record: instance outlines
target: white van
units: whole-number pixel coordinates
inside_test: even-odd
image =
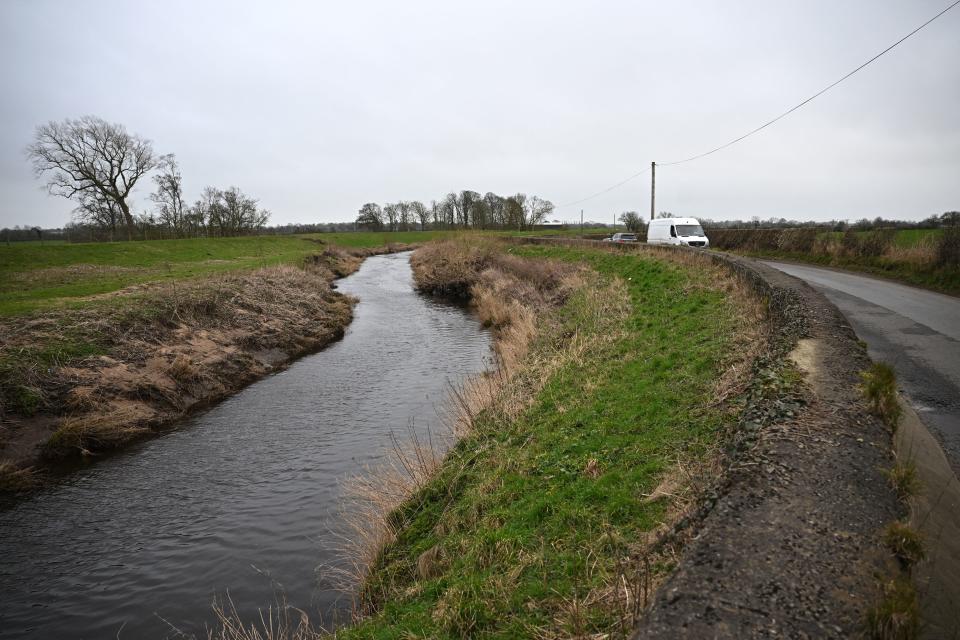
[[[647,235],[647,244],[664,244],[697,247],[709,247],[709,242],[698,220],[694,218],[665,218],[649,221]]]

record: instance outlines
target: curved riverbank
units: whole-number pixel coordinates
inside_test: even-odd
[[[355,272],[366,256],[408,249],[402,246],[347,250],[332,246],[307,258],[301,267],[280,266],[187,281],[139,285],[91,299],[81,308],[44,311],[27,317],[4,319],[0,325],[0,368],[3,374],[0,419],[0,490],[23,490],[42,482],[58,460],[92,460],[98,453],[118,449],[163,430],[190,413],[232,395],[250,383],[340,338],[352,317],[353,299],[334,291],[334,279]]]
[[[501,340],[499,350],[513,363],[492,380],[480,380],[475,395],[461,395],[461,439],[431,474],[419,477],[398,507],[387,513],[388,533],[374,555],[358,598],[360,615],[353,626],[336,631],[341,638],[393,637],[407,634],[425,637],[624,637],[677,559],[681,543],[657,544],[675,525],[694,513],[701,493],[716,478],[723,448],[737,419],[756,350],[766,344],[761,309],[726,269],[706,262],[575,248],[496,245],[468,240],[423,248],[415,257],[418,283],[427,290],[467,295]],[[526,337],[525,348],[503,349],[516,334]],[[248,637],[223,631],[216,638]]]
[[[392,447],[394,433],[402,439],[410,429],[425,441],[443,432],[438,413],[449,385],[488,366],[491,340],[478,321],[462,307],[431,300],[414,292],[406,254],[370,257],[354,275],[337,282],[339,290],[359,300],[344,338],[182,422],[177,429],[132,445],[0,511],[0,617],[3,637],[89,637],[156,638],[176,635],[167,623],[198,638],[206,637],[204,624],[213,624],[212,599],[230,597],[241,615],[249,621],[282,590],[288,603],[328,622],[336,615],[349,615],[349,600],[326,572],[349,564],[342,547],[350,529],[340,505],[344,477],[383,460]]]

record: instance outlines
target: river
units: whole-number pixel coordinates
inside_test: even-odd
[[[378,461],[389,450],[391,431],[402,437],[411,426],[422,435],[443,430],[440,409],[449,384],[490,366],[490,337],[465,310],[421,296],[413,289],[408,253],[368,258],[357,273],[337,282],[340,291],[359,297],[354,319],[342,340],[256,383],[218,405],[185,421],[180,427],[79,470],[52,487],[0,507],[0,638],[127,638],[206,637],[205,625],[212,625],[211,601],[228,593],[243,618],[250,620],[282,591],[291,604],[326,620],[345,606],[343,597],[318,577],[317,567],[341,563],[336,537],[342,531],[339,512],[343,479]]]

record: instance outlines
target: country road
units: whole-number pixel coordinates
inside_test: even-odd
[[[805,281],[821,292],[840,309],[860,338],[866,342],[872,359],[889,363],[895,368],[900,388],[928,428],[940,442],[955,474],[960,475],[960,299],[892,282],[851,273],[810,266],[764,261],[768,265]]]

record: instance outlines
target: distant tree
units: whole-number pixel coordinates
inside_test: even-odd
[[[946,226],[960,226],[960,211],[950,211],[944,213],[939,217],[939,221],[941,225]]]
[[[473,219],[473,209],[476,202],[480,200],[480,196],[477,192],[469,190],[463,190],[457,194],[453,194],[453,204],[456,217],[456,223],[465,228],[471,226]]]
[[[225,235],[234,235],[257,230],[263,227],[269,219],[270,213],[259,208],[257,200],[247,196],[237,187],[231,187],[221,192],[223,218],[227,223]]]
[[[483,199],[478,199],[472,203],[471,212],[471,223],[474,228],[481,229],[488,229],[491,225],[491,212],[488,203]]]
[[[496,227],[505,227],[505,198],[491,192],[484,194],[483,200],[487,208],[489,219],[489,224]]]
[[[421,201],[411,201],[409,204],[414,216],[419,222],[421,231],[425,230],[430,221],[431,212]]]
[[[516,194],[505,199],[504,204],[504,213],[505,227],[509,229],[523,229],[525,222],[525,213],[524,206],[526,199],[526,194]]]
[[[260,230],[270,218],[269,211],[259,208],[257,199],[246,196],[237,186],[222,190],[206,186],[200,198],[191,210],[190,215],[193,220],[202,220],[211,235],[224,236],[232,236]]]
[[[383,226],[383,212],[380,206],[375,203],[367,203],[360,208],[356,222],[358,226],[364,227],[376,231],[382,230]]]
[[[399,228],[404,231],[409,231],[412,221],[413,223],[414,217],[413,210],[410,202],[406,201],[401,201],[396,204],[398,213],[398,220]]]
[[[188,230],[187,209],[183,199],[182,178],[178,165],[173,154],[167,154],[159,159],[160,173],[153,176],[153,180],[156,185],[156,191],[150,195],[151,200],[157,205],[157,217],[160,223],[170,228],[174,236],[179,237],[186,235]]]
[[[69,119],[59,122],[51,122],[37,127],[32,144],[28,146],[27,153],[37,177],[47,175],[47,189],[50,194],[80,201],[82,208],[85,200],[89,203],[94,194],[113,203],[123,216],[130,238],[134,228],[134,220],[127,201],[133,188],[142,177],[157,166],[158,160],[149,141],[127,132],[122,125],[112,124],[93,116],[85,116],[77,120]]]
[[[626,211],[621,213],[618,219],[624,224],[629,231],[636,233],[642,231],[646,227],[640,215],[635,211]]]
[[[655,215],[657,219],[670,219],[676,217],[671,212],[665,211],[661,211]],[[757,218],[757,223],[759,223],[759,218]]]
[[[383,212],[388,224],[388,230],[392,232],[397,230],[399,218],[400,218],[400,210],[397,204],[385,204],[383,208]]]
[[[549,201],[536,196],[530,196],[525,198],[523,205],[525,220],[524,228],[530,228],[542,223],[554,210],[554,205]]]

